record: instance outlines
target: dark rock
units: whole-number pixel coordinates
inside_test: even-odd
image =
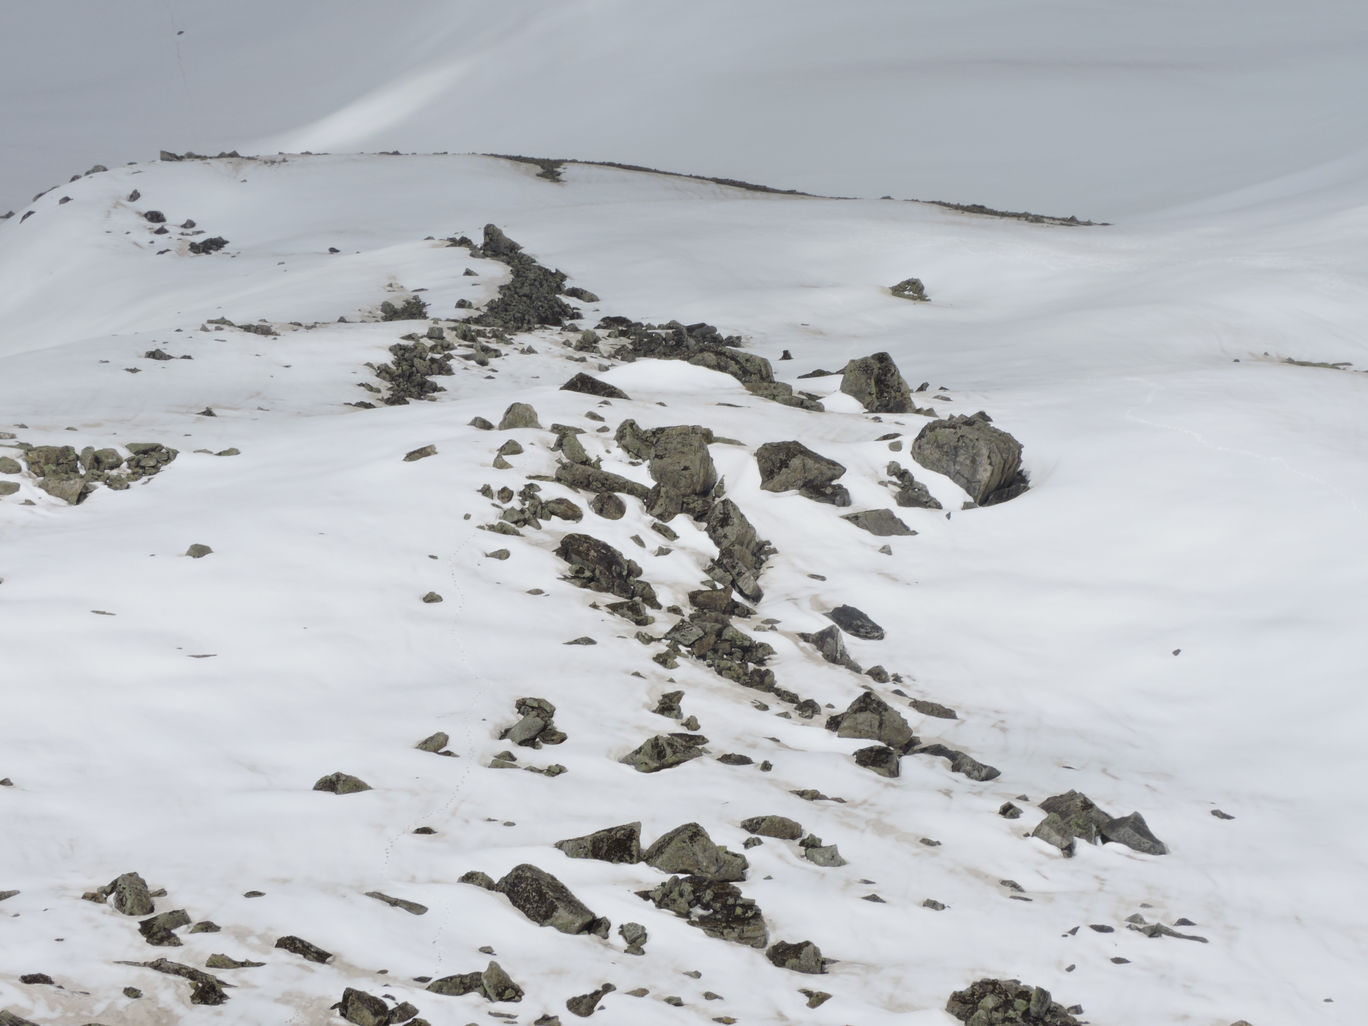
[[[366,895],[391,907],[400,909],[416,916],[425,915],[429,910],[427,906],[405,899],[399,898],[377,891],[368,891]]]
[[[539,748],[544,744],[558,744],[566,740],[566,735],[554,726],[553,718],[557,707],[545,699],[530,697],[522,697],[515,701],[515,710],[522,717],[517,723],[501,732],[500,739],[506,739],[522,747]]]
[[[765,443],[755,451],[761,477],[761,486],[765,491],[780,492],[794,490],[811,500],[840,506],[851,505],[848,490],[834,482],[846,472],[846,468],[837,462],[819,455],[797,441]]]
[[[606,609],[615,615],[620,616],[637,626],[647,626],[655,622],[655,617],[649,614],[643,602],[636,598],[607,604]]]
[[[642,861],[666,873],[690,875],[717,881],[743,881],[749,864],[743,856],[733,853],[713,842],[705,829],[697,823],[686,823],[664,834],[640,855]]]
[[[321,964],[326,964],[334,958],[333,954],[297,936],[287,935],[276,940],[274,947],[290,952],[304,958],[309,961]]]
[[[180,946],[182,941],[172,932],[176,929],[189,925],[191,920],[185,910],[179,909],[155,915],[139,922],[139,932],[147,943],[153,946]]]
[[[420,296],[411,295],[397,304],[391,301],[383,301],[380,305],[381,320],[387,322],[409,320],[419,320],[428,318],[428,308],[426,303]]]
[[[579,316],[579,312],[558,297],[565,287],[566,277],[563,273],[546,268],[522,251],[522,247],[510,239],[497,227],[491,224],[485,226],[482,246],[471,252],[507,263],[512,273],[509,281],[500,288],[498,296],[470,323],[512,331],[525,331],[541,326],[559,327]]]
[[[435,445],[429,444],[408,452],[402,459],[406,462],[412,462],[426,458],[437,454],[437,450]]]
[[[1133,812],[1127,816],[1112,819],[1101,828],[1102,839],[1107,842],[1118,843],[1141,853],[1153,855],[1164,855],[1168,853],[1166,845],[1156,838],[1139,812]]]
[[[918,534],[888,509],[877,509],[842,515],[842,519],[846,520],[865,531],[879,537],[902,536],[912,536]]]
[[[590,501],[590,508],[596,515],[609,520],[619,520],[625,515],[626,511],[625,503],[618,495],[611,492],[599,492]]]
[[[196,242],[191,242],[188,247],[190,253],[197,255],[207,255],[224,249],[228,244],[228,240],[220,236],[212,236]]]
[[[343,1019],[358,1026],[390,1026],[391,1020],[388,1005],[380,998],[348,986],[344,991],[340,1002],[335,1007]]]
[[[765,953],[770,962],[778,967],[809,974],[824,974],[831,960],[823,958],[820,949],[809,940],[797,943],[777,942],[768,948]]]
[[[1049,813],[1033,830],[1030,836],[1040,839],[1060,850],[1066,858],[1074,855],[1076,846],[1074,837],[1065,820],[1058,813]]]
[[[679,621],[664,637],[667,642],[687,649],[690,655],[702,661],[717,674],[742,685],[759,691],[776,692],[774,673],[763,666],[774,654],[773,647],[735,628],[726,617],[697,611],[688,619]]]
[[[656,735],[625,756],[619,761],[643,773],[652,773],[677,766],[706,754],[702,746],[708,742],[702,735],[685,733],[672,733],[665,735]]]
[[[641,861],[640,821],[602,829],[589,834],[556,842],[555,846],[571,858],[600,860],[611,863],[632,864]]]
[[[603,997],[617,989],[612,983],[605,983],[593,991],[567,999],[566,1006],[568,1010],[579,1017],[589,1017],[594,1013]]]
[[[411,400],[426,400],[444,389],[431,378],[454,375],[448,344],[414,341],[395,343],[387,348],[393,360],[373,367],[374,374],[388,385],[383,401],[387,406],[406,405]]]
[[[143,358],[156,361],[167,361],[175,359],[172,355],[159,348],[154,349],[147,351],[143,354]]]
[[[932,496],[924,484],[920,482],[907,470],[894,462],[890,462],[886,469],[887,474],[893,479],[895,504],[904,508],[943,509],[941,503]]]
[[[421,601],[426,604],[433,604],[442,603],[444,600],[443,596],[434,591],[430,591],[421,596]]]
[[[513,1003],[520,1002],[525,994],[523,990],[496,961],[490,961],[480,977],[480,988],[487,999],[492,1002],[506,1002]]]
[[[321,778],[313,785],[313,790],[340,795],[351,794],[369,790],[371,786],[355,776],[338,771]]]
[[[571,522],[579,522],[583,517],[583,510],[571,500],[566,498],[552,498],[541,502],[539,512],[541,516],[561,519]]]
[[[716,589],[707,589],[692,591],[687,595],[691,605],[697,609],[726,616],[747,618],[755,614],[753,609],[733,599],[731,587]]]
[[[920,279],[913,277],[905,279],[890,287],[890,291],[894,296],[914,301],[929,302],[929,297],[926,293],[924,285]]]
[[[1099,808],[1085,795],[1075,790],[1071,790],[1062,794],[1052,796],[1040,802],[1039,806],[1047,812],[1059,816],[1067,833],[1071,836],[1080,838],[1089,843],[1100,843],[1102,830],[1113,818]]]
[[[874,740],[900,752],[916,741],[911,729],[903,716],[873,692],[864,692],[853,701],[844,712],[830,717],[825,724],[826,729],[835,731],[838,737]]]
[[[20,983],[28,985],[53,985],[55,981],[50,975],[43,973],[30,973],[28,974],[22,974],[19,978]]]
[[[582,372],[576,374],[563,385],[560,390],[576,392],[605,398],[626,400],[631,399],[625,392],[606,382]]]
[[[645,501],[651,490],[646,486],[623,476],[591,466],[571,462],[559,464],[556,469],[555,480],[572,488],[598,493],[624,493]]]
[[[1022,494],[1029,485],[1021,469],[1022,445],[1011,435],[995,427],[986,413],[981,412],[970,416],[954,416],[925,425],[912,443],[910,454],[922,466],[948,477],[965,490],[979,506],[993,505]]]
[[[1041,988],[1022,985],[1018,980],[991,979],[985,978],[977,981],[964,990],[953,993],[947,1001],[946,1012],[960,1021],[973,1026],[1080,1026],[1079,1021],[1063,1007],[1053,1001],[1049,992]]]
[[[758,602],[764,597],[758,581],[766,561],[773,550],[769,543],[760,539],[754,528],[736,504],[728,498],[715,502],[703,523],[709,538],[718,549],[718,556],[709,566],[707,571],[712,578],[725,586],[730,586],[748,602]]]
[[[1013,803],[1009,801],[1000,806],[998,810],[998,815],[1007,819],[1018,819],[1022,814],[1022,810]]]
[[[471,993],[478,993],[482,991],[483,974],[479,972],[466,972],[447,976],[432,981],[424,988],[429,992],[445,996],[461,996]]]
[[[830,619],[844,632],[854,637],[865,640],[882,640],[885,636],[884,630],[858,608],[848,605],[841,605],[824,614]]]
[[[629,922],[622,924],[619,928],[619,934],[627,946],[625,953],[635,955],[644,955],[644,945],[649,937],[645,927],[637,923]]]
[[[748,819],[741,822],[742,828],[752,834],[786,840],[797,840],[803,836],[803,829],[797,821],[779,815],[768,815]]]
[[[574,934],[589,932],[596,926],[596,916],[574,896],[564,884],[552,875],[533,865],[524,863],[516,866],[497,882],[496,889],[507,897],[512,905],[530,920],[540,926],[548,926],[563,933]]]
[[[563,294],[571,298],[587,303],[596,303],[600,302],[600,297],[590,291],[577,286],[571,286],[563,289]]]
[[[916,749],[915,754],[937,756],[949,760],[951,772],[959,773],[979,782],[995,779],[1000,775],[1000,771],[994,767],[982,763],[965,753],[934,742]]]
[[[900,775],[899,758],[899,753],[892,748],[882,745],[877,745],[860,749],[853,753],[854,760],[858,766],[868,769],[882,776],[890,778],[896,778]]]
[[[650,584],[640,580],[641,567],[613,547],[588,535],[572,533],[565,536],[555,550],[556,555],[570,565],[567,579],[577,586],[591,590],[612,594],[624,599],[639,599],[652,609],[659,609],[660,605]]]
[[[863,673],[862,669],[848,653],[844,646],[839,628],[834,625],[814,633],[800,633],[799,638],[815,647],[827,662],[844,667],[856,673]]]
[[[914,411],[910,389],[888,352],[879,352],[870,356],[849,361],[842,372],[841,391],[855,398],[867,411],[877,413],[905,413]]]
[[[154,224],[161,224],[166,222],[166,217],[161,211],[155,210],[148,210],[142,215],[147,222]]]
[[[684,919],[710,936],[762,949],[768,941],[768,932],[758,905],[751,899],[745,898],[734,884],[695,877],[674,876],[648,891],[637,892],[639,896],[658,907]]]
[[[939,703],[913,698],[909,703],[917,712],[930,717],[946,719],[958,719],[955,711]]]

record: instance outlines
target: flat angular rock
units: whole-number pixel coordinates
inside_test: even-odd
[[[348,986],[344,991],[340,1002],[333,1006],[345,1020],[358,1026],[390,1026],[391,1020],[387,1004],[380,998]]]
[[[482,972],[466,972],[447,976],[432,981],[424,988],[429,992],[445,996],[461,996],[472,993],[478,993],[482,991]]]
[[[686,823],[664,834],[642,853],[642,861],[666,873],[691,875],[713,880],[728,882],[745,880],[748,863],[744,857],[714,843],[704,828],[699,823]]]
[[[1153,855],[1164,855],[1168,853],[1167,847],[1150,830],[1142,815],[1138,812],[1133,812],[1127,816],[1112,819],[1100,830],[1103,841],[1121,844],[1138,852]]]
[[[640,821],[598,830],[589,834],[556,842],[555,846],[571,858],[588,859],[620,864],[633,864],[641,861]]]
[[[1033,830],[1031,836],[1039,839],[1060,850],[1065,857],[1074,857],[1076,845],[1074,836],[1061,816],[1056,813],[1049,813]]]
[[[839,628],[834,625],[814,633],[800,633],[799,638],[815,647],[826,662],[845,667],[858,675],[864,671],[854,660],[845,649]]]
[[[498,425],[498,430],[506,430],[530,428],[541,429],[541,425],[536,410],[528,403],[514,402],[507,408]]]
[[[778,967],[808,974],[824,974],[831,960],[823,958],[820,949],[809,940],[796,943],[777,942],[768,948],[765,953],[770,962]]]
[[[903,280],[890,287],[890,291],[894,296],[912,301],[929,302],[929,297],[926,292],[923,282],[918,278],[912,277]]]
[[[313,785],[313,790],[342,795],[357,793],[371,789],[369,785],[358,777],[338,771],[321,778]]]
[[[877,509],[843,515],[842,518],[869,533],[878,537],[913,536],[918,533],[909,527],[889,509]]]
[[[804,833],[802,826],[796,821],[786,817],[774,815],[749,818],[741,822],[742,828],[752,834],[786,840],[798,840]]]
[[[824,614],[843,631],[851,636],[864,640],[882,640],[885,636],[884,629],[859,609],[849,605],[841,605]]]
[[[969,416],[956,416],[931,422],[923,427],[911,445],[911,456],[922,466],[948,477],[966,491],[978,506],[990,506],[1018,496],[1029,487],[1021,468],[1022,446],[1013,436],[995,427],[986,413],[980,412]]]
[[[1052,796],[1040,801],[1039,806],[1047,812],[1057,814],[1063,822],[1070,835],[1095,844],[1101,840],[1101,830],[1112,820],[1111,816],[1099,808],[1085,795],[1075,790],[1071,790],[1062,794]]]
[[[877,413],[905,413],[914,411],[910,389],[890,355],[885,351],[849,361],[843,370],[840,390],[856,399],[867,411]]]
[[[882,776],[890,778],[897,778],[900,774],[899,753],[892,748],[884,745],[877,745],[860,749],[853,753],[854,760],[858,766],[868,769]]]
[[[602,492],[594,495],[590,502],[590,508],[597,515],[608,520],[619,520],[626,514],[626,505],[618,495],[611,492]]]
[[[595,927],[596,917],[564,884],[551,874],[533,865],[524,863],[516,866],[497,882],[496,889],[507,897],[512,905],[530,920],[540,926],[548,926],[563,933],[574,934],[589,932]]]
[[[677,766],[706,754],[702,746],[707,743],[707,738],[697,734],[679,733],[653,736],[619,761],[643,773],[652,773]]]
[[[602,380],[582,372],[576,374],[563,385],[560,390],[576,392],[606,398],[626,400],[630,398],[626,393],[614,386]]]
[[[764,443],[756,451],[756,458],[761,477],[761,487],[765,490],[775,492],[795,490],[808,499],[838,506],[849,506],[851,501],[847,490],[834,482],[846,472],[846,468],[835,461],[822,456],[797,441]]]
[[[286,935],[276,940],[274,947],[293,953],[309,961],[321,964],[325,964],[333,959],[333,954],[295,935]]]
[[[906,750],[915,740],[912,730],[904,717],[873,692],[864,692],[853,701],[844,712],[829,717],[825,725],[827,729],[836,732],[838,737],[874,740],[900,752]]]

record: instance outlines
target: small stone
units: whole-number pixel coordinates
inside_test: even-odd
[[[196,543],[189,546],[184,554],[191,558],[198,559],[213,553],[214,550],[209,546],[204,544]]]
[[[536,411],[530,404],[514,402],[506,410],[498,426],[498,430],[506,430],[526,428],[532,428],[541,429],[541,425]]]
[[[428,604],[440,603],[444,601],[443,597],[434,591],[430,591],[421,597],[421,601]]]
[[[437,447],[433,444],[429,444],[410,451],[403,457],[403,461],[408,462],[412,462],[426,458],[437,454]]]
[[[1022,814],[1022,809],[1009,801],[1000,806],[998,810],[998,815],[1007,819],[1018,819]]]
[[[398,898],[376,891],[366,892],[366,896],[372,898],[392,907],[405,911],[412,915],[419,916],[426,914],[428,910],[427,906],[406,899]]]
[[[342,795],[357,793],[371,789],[370,785],[359,778],[339,771],[320,778],[313,786],[312,790]]]
[[[510,558],[511,554],[510,550],[504,548],[500,548],[484,554],[486,558],[503,561]]]
[[[125,997],[132,999],[138,999],[142,997],[143,993],[140,989],[130,986],[123,988],[122,992]]]
[[[812,974],[825,974],[829,961],[823,957],[819,948],[809,940],[797,943],[777,942],[769,947],[765,953],[770,962],[776,966],[798,972]]]

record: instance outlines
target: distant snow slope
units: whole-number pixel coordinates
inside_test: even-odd
[[[1364,1005],[1364,691],[1368,566],[1360,556],[1366,509],[1363,208],[1338,189],[1158,225],[1067,229],[896,202],[800,199],[598,167],[569,166],[560,185],[523,166],[485,157],[292,157],[282,160],[151,163],[81,178],[0,227],[0,414],[1,445],[173,445],[180,455],[153,479],[67,507],[24,474],[0,506],[0,635],[5,723],[0,754],[0,894],[0,1006],[44,1026],[341,1022],[328,1008],[347,985],[413,1002],[434,1026],[456,1026],[510,1008],[527,1024],[607,981],[615,984],[595,1022],[941,1024],[947,995],[981,976],[1020,977],[1104,1026],[1357,1025]],[[606,469],[647,481],[611,438],[619,423],[709,425],[726,491],[775,547],[749,634],[774,646],[779,683],[830,707],[806,721],[686,659],[668,670],[599,596],[570,586],[552,550],[568,530],[594,534],[638,562],[666,605],[685,605],[714,549],[686,516],[666,541],[635,499],[622,520],[548,521],[516,538],[481,530],[507,506],[478,494],[555,470],[550,430],[477,431],[516,399],[573,428]],[[389,346],[428,322],[374,322],[377,304],[418,291],[445,325],[494,296],[508,269],[440,241],[490,222],[592,293],[581,328],[606,315],[717,324],[829,407],[819,414],[756,399],[727,376],[674,362],[577,359],[578,330],[517,336],[485,365],[460,358],[434,402],[357,410]],[[566,859],[552,842],[636,819],[646,841],[691,820],[752,863],[742,891],[761,905],[773,940],[814,940],[836,963],[821,977],[775,968],[757,951],[711,938],[634,896],[666,878],[651,867]],[[831,377],[798,376],[887,350],[938,416],[984,410],[1022,441],[1034,488],[1004,505],[963,511],[961,489],[906,458],[924,417],[864,414]],[[945,510],[897,509],[918,536],[875,539],[840,519],[843,510],[760,489],[755,447],[794,438],[845,464],[855,510],[891,506],[885,463],[911,465]],[[1001,769],[999,779],[973,783],[930,756],[905,756],[899,780],[861,770],[823,722],[867,686],[895,704],[925,741],[941,740]],[[1073,860],[1026,834],[1044,817],[1036,802],[1072,788],[1118,815],[1139,809],[1171,852],[1159,857],[1082,844]],[[607,940],[535,928],[500,897],[456,880],[471,869],[499,876],[523,861],[553,872],[614,929]],[[134,869],[168,893],[156,905],[223,928],[150,948],[129,919],[80,895]],[[840,603],[856,604],[888,630],[885,641],[845,640],[855,659],[903,675],[884,685],[823,662],[802,640]],[[651,709],[673,689],[708,740],[709,757],[646,776],[617,761],[649,736],[680,727]],[[488,767],[523,696],[552,700],[565,745],[516,751],[522,764],[566,766],[558,777]],[[528,993],[518,1006],[430,994],[412,979],[483,969],[487,948]],[[199,968],[214,952],[267,964],[216,972],[233,986],[223,1007],[190,1005],[187,982],[120,963],[165,957]],[[790,815],[849,861],[822,869],[776,838],[744,850],[743,818]],[[600,375],[632,396],[609,404],[558,387],[579,370]],[[339,798],[310,788],[333,770],[360,775],[374,790]],[[320,966],[272,946],[291,933],[336,954]],[[1134,914],[1197,935],[1207,944],[1127,930]],[[926,281],[929,305],[894,299],[886,286],[913,274]],[[646,956],[625,955],[617,925],[646,925]],[[430,906],[417,918],[364,896],[372,889]],[[952,705],[957,721],[915,713],[908,696]],[[413,749],[441,729],[458,759]],[[771,762],[771,772],[716,762],[727,751]],[[186,245],[218,234],[226,250],[194,257]],[[714,152],[710,170],[760,175]],[[807,787],[847,801],[809,803],[790,792]],[[589,498],[544,480],[542,497]],[[991,198],[1045,206],[1055,193]],[[507,439],[526,450],[492,466]],[[209,320],[275,329],[266,337]],[[419,33],[421,9],[394,30]],[[42,971],[63,988],[18,980]],[[801,988],[833,995],[812,1009]]]
[[[0,6],[0,126],[7,148],[0,174],[0,212],[92,165],[151,159],[159,149],[244,152],[380,150],[525,153],[613,160],[744,179],[829,194],[943,199],[1115,221],[1211,198],[1305,174],[1351,184],[1368,172],[1365,53],[1368,9],[1353,0],[1317,0],[1292,6],[1272,0],[923,0],[856,0],[838,5],[800,0],[698,0],[684,5],[633,0],[524,0],[515,4],[446,0],[379,2],[156,0],[47,0]]]

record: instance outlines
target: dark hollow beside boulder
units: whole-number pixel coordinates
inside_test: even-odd
[[[756,451],[756,458],[761,477],[761,487],[770,492],[796,491],[809,499],[838,506],[850,506],[851,500],[846,487],[833,483],[846,472],[846,468],[834,460],[824,457],[797,441],[764,443]]]
[[[960,1021],[973,1026],[1079,1026],[1079,1021],[1063,1007],[1052,1000],[1050,993],[1042,988],[1022,985],[1017,979],[985,979],[977,981],[964,990],[953,993],[947,1001],[946,1011]]]
[[[536,866],[524,863],[516,866],[497,882],[496,889],[507,897],[512,905],[530,920],[540,926],[548,926],[566,934],[579,934],[593,931],[599,922],[595,915],[557,878]]]
[[[576,374],[563,385],[560,390],[576,392],[606,398],[626,400],[630,398],[625,392],[606,382],[582,372]]]
[[[882,640],[885,636],[884,629],[857,608],[849,605],[841,605],[824,614],[830,619],[844,632],[854,637],[864,640]]]
[[[818,946],[808,940],[796,943],[777,942],[768,948],[765,953],[770,962],[778,967],[809,974],[824,974],[831,960],[824,959]]]
[[[640,831],[641,822],[633,822],[600,830],[589,834],[556,842],[554,846],[571,858],[596,860],[622,864],[633,864],[641,861]]]
[[[856,399],[867,411],[877,413],[905,413],[914,411],[910,389],[890,355],[885,351],[849,361],[843,370],[840,390]]]
[[[980,507],[994,505],[1016,497],[1028,489],[1030,483],[1021,468],[1023,446],[1012,435],[995,427],[987,414],[981,411],[970,416],[954,416],[925,425],[911,444],[910,454],[917,462],[928,469],[947,476],[967,492]]]

